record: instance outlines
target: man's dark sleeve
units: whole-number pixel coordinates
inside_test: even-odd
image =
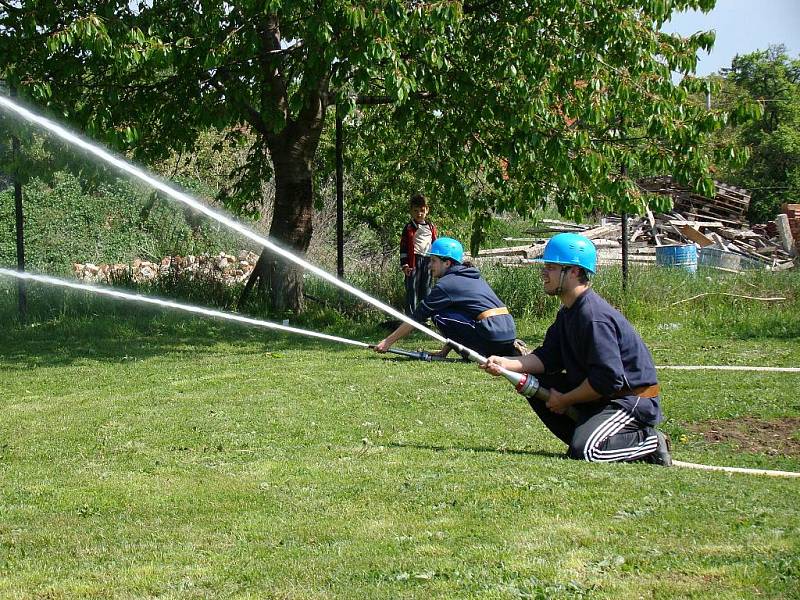
[[[563,364],[558,330],[556,322],[548,328],[543,341],[541,345],[532,352],[534,353],[543,364],[545,369],[545,373],[554,373],[562,371],[564,367]]]
[[[417,322],[424,322],[433,315],[447,308],[452,305],[452,301],[448,294],[444,291],[440,285],[436,285],[425,299],[420,302],[412,316]]]
[[[613,323],[593,321],[587,329],[586,341],[588,345],[587,362],[588,380],[593,389],[604,396],[611,396],[622,389],[625,384],[625,375],[620,352],[619,341]]]

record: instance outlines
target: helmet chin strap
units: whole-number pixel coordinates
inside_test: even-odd
[[[562,265],[562,266],[559,278],[559,285],[556,292],[559,296],[563,290],[563,284],[566,273],[573,267],[577,265]],[[590,281],[589,283],[588,285],[590,285]],[[588,272],[587,275],[588,277]]]
[[[557,294],[560,295],[562,291],[563,287],[564,278],[566,273],[569,269],[571,267],[567,266],[562,266],[559,278],[559,284],[557,290]]]

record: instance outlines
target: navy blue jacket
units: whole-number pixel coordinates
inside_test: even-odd
[[[447,311],[457,312],[472,320],[486,310],[505,306],[475,268],[462,265],[453,265],[438,281],[429,294],[418,306],[412,317],[419,322],[424,322],[434,315]],[[477,333],[486,340],[494,342],[513,341],[516,337],[516,327],[513,317],[509,314],[492,316],[475,323]]]
[[[656,424],[663,418],[658,398],[641,398],[629,395],[614,399],[628,389],[657,384],[657,377],[655,367],[650,353],[641,338],[624,316],[593,291],[589,289],[580,296],[571,307],[562,307],[558,312],[555,323],[548,329],[542,345],[533,352],[544,364],[547,373],[566,372],[566,378],[572,388],[579,386],[586,378],[594,390],[630,411],[639,420],[648,424]]]

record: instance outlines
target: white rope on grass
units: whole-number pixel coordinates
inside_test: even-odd
[[[800,368],[794,367],[743,366],[739,365],[657,365],[657,369],[687,370],[691,371],[700,370],[735,371],[767,372],[800,373]],[[800,473],[785,471],[709,465],[673,460],[672,464],[677,467],[696,469],[701,470],[759,475],[796,478],[800,477]]]
[[[677,467],[711,471],[780,477],[799,478],[800,473],[786,471],[709,465],[673,460],[672,464]],[[705,370],[732,371],[771,372],[794,373],[800,373],[800,368],[791,367],[746,366],[740,365],[657,365],[656,369],[689,370],[687,371]]]
[[[736,467],[709,465],[673,460],[672,465],[677,467],[701,470],[734,473],[780,477],[800,478],[800,472],[795,472],[775,470],[759,469]]]
[[[758,366],[732,365],[657,365],[656,369],[687,370],[698,370],[737,371],[770,372],[796,373],[800,373],[800,367],[780,367]]]

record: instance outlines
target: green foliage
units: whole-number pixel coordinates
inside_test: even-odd
[[[137,257],[150,260],[158,260],[167,255],[228,251],[241,243],[234,234],[222,230],[218,224],[200,220],[152,194],[147,194],[122,181],[102,183],[93,190],[84,190],[76,176],[63,172],[56,172],[48,183],[36,178],[28,181],[23,188],[23,206],[26,222],[25,234],[26,262],[31,269],[52,273],[68,273],[73,262],[112,263],[128,263]],[[0,263],[7,265],[16,264],[13,191],[7,188],[0,193]]]
[[[750,159],[743,166],[729,170],[729,180],[752,191],[750,221],[759,222],[773,219],[779,211],[781,203],[800,202],[800,58],[791,58],[781,44],[766,49],[735,57],[730,68],[723,70],[729,96],[746,98],[761,105],[760,115],[737,128],[736,143],[751,147]]]
[[[356,201],[382,215],[381,205],[421,189],[434,196],[446,212],[458,215],[517,213],[524,215],[552,201],[561,212],[581,219],[597,211],[641,212],[646,201],[626,172],[670,173],[700,189],[708,189],[710,156],[704,153],[703,139],[726,123],[725,112],[707,113],[687,102],[691,84],[673,85],[671,71],[689,73],[695,68],[697,48],[711,48],[713,33],[701,33],[685,38],[658,32],[673,11],[712,8],[713,0],[519,1],[487,4],[378,2],[206,2],[193,8],[172,0],[136,4],[82,0],[64,12],[52,2],[0,8],[0,75],[31,97],[117,147],[132,149],[136,157],[164,158],[174,149],[192,149],[200,132],[210,127],[230,132],[230,143],[249,144],[248,160],[234,168],[230,206],[240,209],[258,202],[264,181],[277,174],[279,199],[292,205],[309,201],[305,194],[284,192],[299,182],[314,157],[328,104],[339,101],[350,113],[351,143],[359,147],[350,160],[350,175],[357,179]]]

